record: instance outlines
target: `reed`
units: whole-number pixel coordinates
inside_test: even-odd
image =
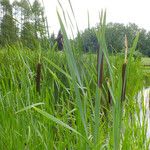
[[[128,48],[127,36],[125,36],[125,55],[124,64],[122,66],[122,90],[121,97],[121,101],[124,101],[125,100],[126,88],[126,81],[127,83],[126,79],[126,77],[127,79],[126,74],[127,60]]]
[[[137,106],[135,96],[143,85],[143,71],[140,60],[133,60],[133,54],[136,49],[139,35],[138,33],[134,40],[132,47],[128,49],[127,38],[125,38],[125,59],[118,55],[111,55],[108,50],[105,37],[106,27],[106,11],[100,12],[100,27],[95,31],[100,47],[97,54],[88,54],[78,53],[82,50],[78,43],[73,45],[68,36],[66,22],[75,23],[74,27],[79,31],[73,7],[70,1],[68,1],[72,14],[68,14],[62,6],[57,11],[59,21],[63,35],[64,45],[64,51],[60,53],[51,48],[44,52],[40,48],[36,51],[31,51],[19,46],[15,47],[11,46],[5,48],[5,50],[0,50],[0,126],[0,148],[3,149],[52,149],[57,150],[70,149],[87,150],[112,149],[116,150],[137,149],[148,150],[150,142],[145,135],[146,127],[138,122],[135,113],[140,116],[139,107]],[[127,49],[131,50],[127,62]],[[108,106],[106,104],[107,101],[112,104]],[[35,70],[35,62],[39,62],[37,64]],[[20,87],[17,85],[20,80]],[[144,124],[146,124],[146,120],[143,120]],[[43,79],[41,87],[41,78]],[[106,111],[107,116],[104,115]],[[69,18],[67,21],[67,15]]]

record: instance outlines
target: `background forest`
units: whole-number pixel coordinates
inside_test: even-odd
[[[27,0],[23,0],[19,1],[15,0],[12,4],[9,0],[1,0],[0,3],[0,47],[4,47],[9,44],[10,45],[14,45],[21,42],[24,47],[34,50],[39,46],[39,42],[43,49],[47,49],[50,47],[54,47],[55,43],[59,43],[59,39],[61,32],[58,32],[58,35],[53,33],[49,33],[49,27],[47,19],[44,13],[44,6],[37,0],[35,0],[32,4]],[[119,23],[108,23],[106,27],[106,41],[108,46],[109,52],[117,53],[122,51],[124,44],[124,35],[126,34],[128,38],[129,48],[137,32],[140,32],[140,35],[137,47],[136,55],[145,55],[150,56],[150,32],[149,32],[142,28],[139,28],[135,23],[130,23],[126,25]],[[70,41],[77,44],[80,39],[80,48],[85,52],[95,52],[97,49],[98,43],[95,31],[100,27],[99,23],[94,27],[89,27],[83,31],[77,34],[76,38]],[[63,50],[58,46],[56,49]]]

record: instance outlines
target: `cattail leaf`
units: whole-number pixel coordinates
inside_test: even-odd
[[[79,34],[79,29],[76,19],[74,11],[70,0],[68,0],[72,13],[76,24],[76,27]]]
[[[42,115],[52,121],[55,122],[55,123],[60,125],[64,127],[69,130],[70,130],[76,134],[82,137],[83,137],[80,133],[71,127],[60,120],[46,112],[36,107],[33,107],[34,109],[35,110]]]
[[[67,21],[66,17],[65,12],[61,3],[59,0],[57,0],[62,11],[65,23],[68,28]]]
[[[24,108],[17,111],[16,114],[20,113],[21,112],[26,111],[32,108],[38,106],[46,104],[41,102],[39,103],[34,104],[24,107]]]
[[[131,60],[136,49],[138,42],[140,33],[138,32],[133,42],[133,44],[131,48],[130,49],[129,62],[130,64],[131,62]]]
[[[56,81],[57,81],[62,88],[66,90],[69,95],[70,93],[67,88],[61,81],[53,71],[48,68],[47,68],[49,72],[53,77],[55,80]]]
[[[72,79],[71,76],[62,69],[57,65],[49,59],[45,57],[43,57],[47,62],[60,72],[65,75],[68,79]]]
[[[88,29],[90,29],[90,18],[89,11],[87,11],[88,21]]]
[[[88,133],[87,128],[85,117],[83,109],[83,105],[81,101],[80,91],[79,90],[77,82],[78,82],[81,87],[83,93],[84,95],[84,90],[82,85],[79,73],[77,67],[74,56],[73,55],[72,49],[70,43],[68,39],[64,25],[58,11],[57,12],[57,13],[59,21],[61,28],[64,38],[64,48],[68,64],[72,79],[75,92],[76,96],[76,100],[77,104],[80,114],[81,118],[84,128],[86,136],[88,137]]]

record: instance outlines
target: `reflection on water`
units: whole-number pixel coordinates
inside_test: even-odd
[[[138,94],[138,100],[140,108],[140,121],[142,124],[144,113],[145,115],[145,117],[147,121],[148,126],[147,129],[147,137],[150,138],[150,88],[145,88],[147,89],[143,89],[143,91]],[[143,101],[145,113],[142,112],[144,112],[143,109],[142,104],[142,100],[145,100]]]

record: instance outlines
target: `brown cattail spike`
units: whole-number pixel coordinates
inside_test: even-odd
[[[125,100],[126,88],[126,68],[127,64],[125,62],[122,66],[122,87],[121,100],[124,101]]]
[[[43,66],[39,63],[38,62],[36,69],[36,90],[39,94],[40,92],[40,87],[41,73],[41,66]]]
[[[124,64],[122,66],[122,88],[121,99],[122,101],[125,100],[126,88],[126,81],[127,83],[126,78],[126,73],[127,61],[128,47],[128,42],[126,34],[125,37],[125,57]]]
[[[108,86],[110,86],[110,81],[107,77],[106,81],[107,85],[108,90],[107,88],[108,96],[108,103],[111,104],[112,104],[112,97]]]

